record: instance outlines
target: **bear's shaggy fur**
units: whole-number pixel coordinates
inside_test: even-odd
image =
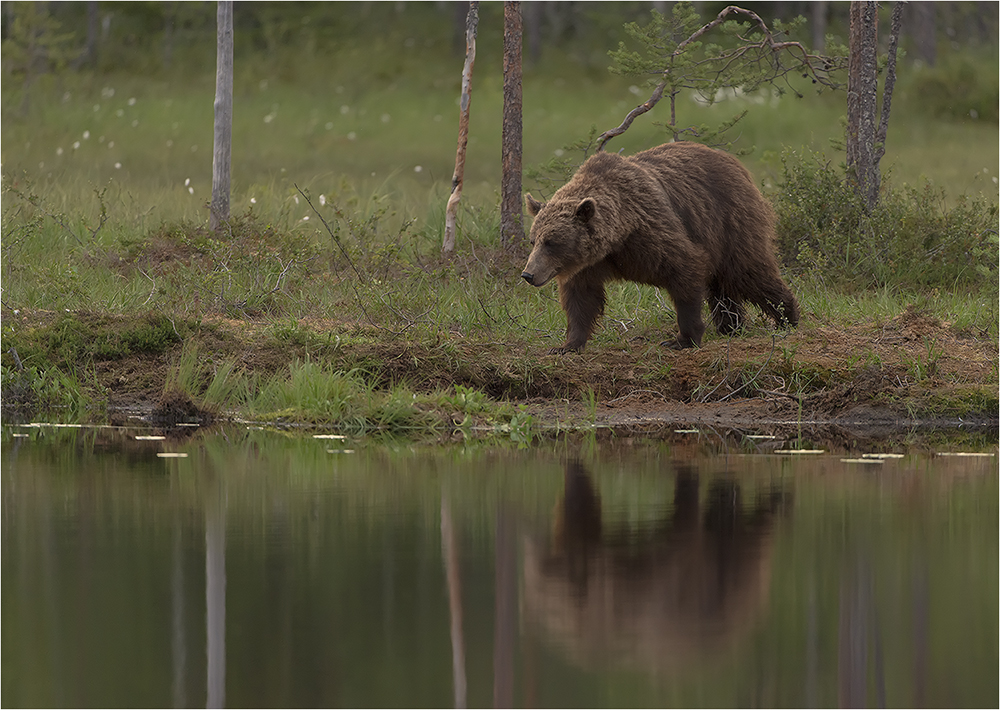
[[[539,203],[528,194],[525,198],[528,212],[535,217],[529,235],[533,247],[521,277],[536,287],[556,279],[567,320],[566,343],[552,352],[581,351],[590,337],[605,306],[605,281],[623,279],[664,288],[675,303],[680,336],[664,344],[677,349],[699,346],[705,328],[700,311],[706,295],[719,334],[736,332],[745,318],[744,301],[756,304],[780,326],[796,326],[800,317],[796,300],[781,277],[774,251],[774,215],[741,162],[730,155],[693,142],[664,144],[629,157],[603,152],[590,157],[548,203]]]

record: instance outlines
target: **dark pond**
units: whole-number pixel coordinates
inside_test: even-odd
[[[162,440],[136,440],[151,431],[4,426],[2,436],[2,705],[7,706],[429,706],[689,707],[874,705],[947,707],[998,706],[998,496],[996,444],[983,456],[943,456],[928,450],[871,463],[843,461],[860,453],[777,454],[775,445],[680,433],[661,441],[585,438],[526,449],[476,444],[426,447],[346,441],[241,429]]]

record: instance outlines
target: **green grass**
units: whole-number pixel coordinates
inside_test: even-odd
[[[494,374],[497,387],[514,394],[549,376],[548,364],[522,354],[561,344],[566,321],[553,289],[530,289],[517,278],[527,247],[499,250],[501,83],[498,37],[484,30],[473,83],[472,121],[457,253],[445,260],[439,252],[454,160],[461,58],[451,54],[432,15],[416,13],[414,22],[362,20],[323,47],[289,41],[268,53],[238,49],[234,120],[232,221],[219,235],[206,229],[210,194],[214,61],[194,43],[170,71],[122,60],[134,71],[68,72],[36,82],[26,115],[17,110],[23,97],[18,80],[3,83],[3,230],[1,243],[4,383],[33,384],[49,400],[79,404],[95,361],[141,351],[172,359],[170,384],[213,411],[234,405],[257,416],[278,416],[294,405],[306,421],[353,421],[359,429],[427,425],[426,411],[451,408],[456,415],[498,417],[520,432],[531,415],[498,409],[484,415],[481,391],[432,386],[415,394],[409,383],[379,380],[381,363],[336,363],[342,348],[377,340],[421,343],[444,368],[459,373],[471,368],[460,348],[466,342],[493,344],[510,352]],[[860,320],[889,321],[913,304],[957,331],[996,342],[998,315],[994,255],[995,214],[1000,147],[995,119],[950,113],[924,106],[921,93],[936,80],[902,63],[883,166],[889,186],[935,186],[933,206],[898,201],[903,215],[921,213],[906,240],[973,229],[980,241],[950,261],[952,271],[921,281],[919,256],[906,274],[894,265],[859,262],[856,278],[832,281],[819,260],[836,256],[842,233],[836,229],[817,243],[814,229],[793,244],[810,246],[817,260],[790,260],[786,273],[807,317],[803,325],[847,328]],[[545,61],[524,71],[524,165],[540,165],[593,129],[610,129],[649,94],[639,79],[609,75],[606,51],[617,43],[613,32],[574,46],[547,48]],[[846,97],[842,94],[724,101],[708,108],[682,97],[679,122],[716,123],[749,106],[735,145],[767,194],[778,204],[784,191],[781,155],[821,151],[834,170],[844,157],[830,146],[842,138]],[[609,286],[606,316],[590,348],[661,341],[674,325],[673,303],[657,289],[620,282]],[[298,364],[267,376],[246,372],[238,362],[180,342],[212,316],[258,325],[264,338],[294,351]],[[608,146],[630,153],[662,142],[665,103]],[[979,68],[971,85],[986,95],[996,83],[996,55],[976,49],[966,62],[944,63],[943,77]],[[12,316],[20,309],[56,312],[41,332],[24,333]],[[526,179],[524,190],[549,195],[558,183]],[[980,212],[951,222],[939,216],[961,205]],[[764,321],[754,320],[748,335],[770,333]],[[10,348],[20,353],[21,369],[11,362]],[[800,385],[807,390],[811,375],[803,370]],[[388,13],[377,4],[364,12]],[[494,6],[483,17],[498,20]]]

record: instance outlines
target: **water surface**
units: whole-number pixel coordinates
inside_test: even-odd
[[[432,447],[354,442],[240,429],[161,440],[136,440],[137,430],[3,427],[2,449],[2,704],[8,706],[687,706],[996,706],[998,702],[998,500],[996,457],[944,457],[922,450],[876,464],[841,461],[858,453],[778,454],[765,446],[681,434],[668,441],[582,439],[526,449],[473,444]]]

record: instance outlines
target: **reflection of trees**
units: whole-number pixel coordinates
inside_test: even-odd
[[[546,549],[530,538],[525,547],[525,613],[576,662],[584,666],[619,665],[659,672],[676,672],[742,640],[763,614],[770,588],[774,517],[784,496],[777,489],[761,493],[750,508],[743,505],[740,486],[731,478],[716,478],[709,483],[704,506],[700,502],[701,485],[697,473],[688,466],[677,468],[672,509],[646,530],[603,524],[600,499],[585,468],[574,462],[565,468],[565,493],[557,509],[551,543]]]
[[[225,686],[226,664],[225,637],[226,597],[225,543],[226,510],[224,485],[216,476],[210,491],[205,498],[206,549],[206,581],[207,673],[208,679],[207,708],[225,707]]]

